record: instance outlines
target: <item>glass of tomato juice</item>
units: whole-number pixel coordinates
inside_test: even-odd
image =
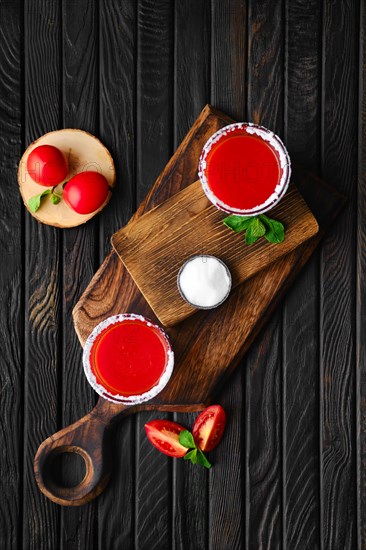
[[[83,358],[84,371],[89,382],[96,392],[104,398],[115,403],[129,405],[141,403],[151,399],[163,389],[169,380],[172,373],[174,362],[174,355],[167,335],[161,328],[142,316],[134,314],[119,314],[102,321],[93,331],[88,338],[84,347]]]
[[[252,123],[243,122],[229,125],[221,129],[211,136],[204,146],[199,162],[199,177],[204,191],[209,200],[218,208],[230,214],[246,216],[254,216],[265,212],[274,207],[285,194],[289,184],[291,172],[291,165],[289,155],[284,145],[278,136],[266,128]]]

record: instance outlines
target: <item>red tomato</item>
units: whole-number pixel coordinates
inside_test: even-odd
[[[207,407],[197,418],[192,429],[193,436],[197,446],[203,451],[210,451],[216,447],[221,440],[225,428],[226,420],[226,415],[224,409],[219,405],[215,405]]]
[[[49,187],[58,185],[60,183],[67,177],[68,171],[68,167],[66,159],[63,153],[56,147],[49,145],[40,145],[31,151],[28,157],[27,164],[27,170],[32,179],[41,185]]]
[[[185,429],[187,429],[177,423],[166,420],[154,420],[145,424],[145,430],[148,438],[153,445],[161,452],[169,456],[176,457],[182,457],[187,453],[188,449],[179,443],[179,433]]]
[[[100,173],[93,171],[84,171],[73,176],[67,183],[64,188],[63,197],[67,205],[76,212],[80,214],[88,214],[93,212],[103,205],[108,195],[109,187],[106,178]]]

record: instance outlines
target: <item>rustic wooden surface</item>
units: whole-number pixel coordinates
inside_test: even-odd
[[[110,442],[115,424],[128,414],[149,410],[157,410],[169,412],[199,411],[209,404],[222,390],[223,385],[248,350],[251,344],[316,248],[325,232],[339,215],[346,199],[314,175],[297,166],[293,166],[293,177],[317,218],[310,217],[307,209],[303,210],[309,222],[320,233],[280,258],[235,289],[220,309],[201,313],[167,330],[175,353],[174,371],[168,384],[158,396],[141,405],[129,407],[111,403],[100,398],[93,411],[45,440],[39,447],[34,462],[36,480],[43,493],[57,504],[68,505],[84,505],[103,491],[110,476],[113,452]],[[114,252],[109,254],[81,297],[73,310],[73,317],[82,346],[93,327],[109,316],[123,312],[134,312],[152,319],[154,314],[131,276]],[[172,193],[175,198],[178,190],[185,187],[190,191],[192,172],[196,173],[199,158],[203,145],[216,129],[229,123],[228,117],[207,105],[201,113],[127,226],[135,226],[139,217],[143,221],[145,211],[150,209],[154,215],[154,205]],[[60,485],[58,471],[59,463],[53,458],[65,452],[78,453],[85,458],[85,476],[80,484],[71,488]],[[299,201],[304,202],[299,193],[289,191],[296,210]],[[285,217],[291,207],[281,206]],[[277,215],[284,221],[280,210]]]
[[[113,246],[160,322],[165,326],[174,326],[198,310],[182,299],[177,286],[177,279],[180,268],[188,258],[198,254],[207,254],[215,256],[225,262],[232,276],[232,288],[234,288],[318,233],[318,225],[308,206],[294,184],[290,187],[283,200],[271,211],[271,217],[282,222],[286,229],[286,238],[283,243],[271,246],[265,239],[260,239],[250,247],[243,244],[243,234],[236,234],[221,223],[226,215],[210,203],[203,191],[200,181],[198,180],[153,209],[140,218],[133,221],[113,235],[112,242]],[[194,158],[194,166],[198,163]]]
[[[366,548],[365,279],[365,9],[362,1],[246,0],[188,0],[181,2],[142,0],[10,1],[0,2],[1,23],[0,92],[1,250],[0,291],[4,307],[0,310],[1,366],[1,460],[0,539],[3,548],[152,548],[343,549]],[[283,136],[292,157],[319,174],[349,196],[348,206],[307,267],[219,399],[230,415],[230,427],[214,456],[215,468],[209,472],[157,455],[144,438],[143,424],[157,413],[143,413],[125,420],[114,438],[116,467],[113,486],[95,502],[80,508],[61,508],[45,499],[36,487],[31,466],[39,441],[88,412],[96,400],[80,371],[81,349],[72,325],[71,310],[109,250],[109,236],[126,223],[206,102],[210,102],[236,118],[262,122]],[[119,179],[117,193],[103,215],[80,228],[64,232],[37,224],[23,209],[16,185],[17,162],[29,142],[47,131],[69,126],[82,128],[99,136],[112,151]],[[63,463],[65,479],[80,474],[74,464]],[[175,414],[178,421],[191,425],[194,414]]]

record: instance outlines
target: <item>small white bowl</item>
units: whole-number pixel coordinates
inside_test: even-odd
[[[193,307],[206,310],[215,308],[221,305],[228,297],[230,293],[232,286],[232,279],[231,274],[228,268],[224,262],[218,258],[214,256],[210,255],[194,255],[187,259],[179,270],[177,278],[177,284],[179,292],[183,299]],[[186,294],[182,288],[181,281],[181,277],[183,272],[188,264],[197,258],[209,258],[213,259],[223,267],[228,278],[228,284],[227,289],[223,297],[219,301],[212,305],[207,306],[198,304],[193,302],[188,298]]]

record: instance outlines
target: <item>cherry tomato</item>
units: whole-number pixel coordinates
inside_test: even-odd
[[[193,436],[197,446],[203,451],[210,451],[216,447],[221,440],[225,428],[226,420],[226,415],[224,409],[219,405],[213,405],[206,408],[197,418],[192,429]]]
[[[68,173],[68,167],[66,159],[63,153],[56,147],[49,145],[40,145],[31,151],[27,160],[27,170],[32,179],[41,185],[49,187],[57,185],[63,181],[64,181]]]
[[[182,457],[187,453],[188,449],[179,443],[179,433],[185,429],[187,429],[177,423],[166,420],[154,420],[145,424],[145,430],[148,438],[153,445],[161,452],[172,457]]]
[[[73,176],[67,183],[64,188],[63,197],[67,205],[79,214],[89,214],[100,208],[107,198],[109,189],[107,179],[101,174],[94,171],[84,171]]]

